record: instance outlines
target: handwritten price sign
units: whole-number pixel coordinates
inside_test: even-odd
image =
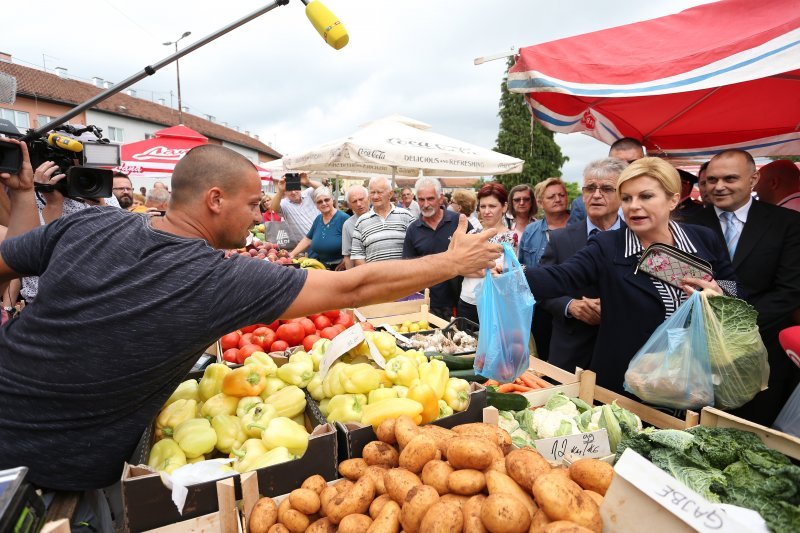
[[[611,454],[607,432],[604,428],[593,432],[538,440],[534,441],[536,448],[548,461],[560,463],[564,457],[571,456],[575,458],[601,458]]]

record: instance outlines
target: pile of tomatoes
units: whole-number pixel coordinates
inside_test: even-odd
[[[336,310],[300,318],[276,321],[270,324],[254,324],[224,335],[220,340],[224,360],[233,363],[241,363],[254,352],[282,352],[292,347],[301,346],[307,351],[311,351],[313,344],[321,338],[332,339],[354,324],[352,315]],[[362,325],[366,329],[372,326],[367,323]]]

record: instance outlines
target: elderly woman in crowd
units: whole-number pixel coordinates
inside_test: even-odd
[[[678,206],[681,185],[677,171],[668,163],[658,158],[644,158],[636,161],[625,169],[617,180],[617,190],[628,227],[599,233],[589,239],[585,247],[564,264],[526,269],[526,276],[535,298],[554,298],[590,285],[598,287],[602,304],[599,332],[590,368],[597,373],[597,384],[623,394],[624,375],[632,358],[655,330],[697,289],[720,293],[736,296],[735,274],[723,242],[709,229],[670,221],[670,214]],[[642,272],[636,272],[636,264],[642,252],[652,243],[665,243],[709,262],[712,266],[716,280],[707,281],[691,278],[684,279],[681,288],[676,288]]]
[[[315,219],[307,234],[290,253],[290,257],[294,258],[311,247],[309,256],[317,259],[330,269],[335,269],[342,260],[342,227],[348,218],[346,214],[339,210],[334,203],[330,188],[322,186],[313,190],[313,199],[320,213]]]
[[[527,184],[519,184],[512,188],[509,194],[509,200],[508,210],[506,216],[506,221],[510,229],[516,233],[518,242],[521,242],[523,234],[528,225],[536,221],[537,205],[533,188]]]
[[[458,189],[453,192],[449,202],[448,209],[457,213],[462,213],[469,218],[467,219],[474,229],[480,230],[482,226],[476,214],[477,198],[475,192],[465,189]]]
[[[519,242],[519,258],[520,262],[530,268],[538,265],[549,241],[549,235],[552,230],[565,227],[569,218],[567,190],[564,182],[558,178],[548,178],[534,187],[534,195],[538,206],[542,208],[544,217],[527,226]]]
[[[498,233],[490,241],[499,244],[506,243],[515,245],[515,235],[513,231],[508,229],[505,223],[505,214],[508,204],[508,195],[505,188],[501,184],[494,182],[490,182],[483,185],[477,194],[479,211],[483,226],[482,230],[473,229],[471,233],[476,233],[492,229],[496,229]],[[477,311],[477,294],[480,290],[484,276],[484,272],[478,272],[470,276],[464,277],[461,294],[457,307],[457,317],[464,317],[477,323],[479,322]],[[502,269],[503,261],[502,255],[497,261],[497,267]]]

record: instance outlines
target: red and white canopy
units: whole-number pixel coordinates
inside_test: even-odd
[[[524,93],[535,118],[548,129],[563,133],[582,132],[609,144],[624,136],[641,139],[650,154],[684,161],[703,160],[726,148],[742,148],[755,156],[800,154],[800,8],[796,0],[724,0],[663,17],[523,48],[508,77],[508,90]]]

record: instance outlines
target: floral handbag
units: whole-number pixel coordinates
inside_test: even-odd
[[[679,288],[683,279],[687,277],[702,279],[708,281],[713,280],[713,271],[710,263],[672,246],[659,243],[653,243],[643,253],[637,265],[635,273],[641,271],[666,283]]]

